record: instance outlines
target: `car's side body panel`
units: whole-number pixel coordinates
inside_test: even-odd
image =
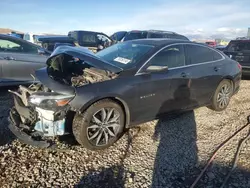
[[[45,62],[48,58],[49,52],[43,49],[39,46],[31,43],[24,40],[4,35],[0,35],[0,40],[1,44],[0,51],[0,67],[1,71],[0,76],[0,85],[2,86],[9,85],[13,85],[23,83],[29,83],[34,80],[31,74],[34,75],[36,70],[46,66]],[[39,54],[41,52],[44,54]]]

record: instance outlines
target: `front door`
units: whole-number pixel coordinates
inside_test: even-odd
[[[131,117],[132,121],[148,120],[155,119],[158,115],[181,108],[186,105],[182,101],[183,96],[183,92],[188,87],[186,87],[188,83],[187,78],[183,76],[185,59],[183,47],[182,45],[173,45],[166,48],[159,52],[141,69],[139,73],[135,76],[137,81],[136,90],[137,101],[136,110],[134,117]]]

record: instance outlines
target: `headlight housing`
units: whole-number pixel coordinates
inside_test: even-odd
[[[74,95],[69,95],[71,96],[65,95],[60,94],[52,92],[50,93],[36,93],[30,96],[28,100],[31,105],[37,106],[44,109],[51,109],[58,108],[62,107],[66,105],[73,99]]]

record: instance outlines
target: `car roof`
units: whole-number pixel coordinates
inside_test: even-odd
[[[229,42],[250,42],[250,39],[237,39],[236,40],[232,40]]]
[[[32,45],[36,45],[34,44],[22,39],[23,38],[16,37],[6,34],[0,34],[0,37],[3,38],[9,39],[13,39],[17,41],[20,41],[31,44]]]
[[[73,30],[71,31],[70,31],[67,33],[78,32],[90,33],[97,34],[103,34],[107,35],[105,33],[93,31],[81,30]]]
[[[190,41],[179,39],[175,39],[159,38],[148,38],[146,39],[140,39],[128,41],[125,42],[131,42],[139,44],[143,44],[152,45],[156,47],[159,46],[163,46],[172,44],[181,43],[185,43],[198,44]]]
[[[66,35],[38,35],[37,38],[39,40],[61,40],[70,41],[74,41],[74,39]]]
[[[134,30],[128,31],[132,33],[135,32],[135,33],[138,32],[145,32],[156,33],[171,34],[178,34],[175,32],[171,31],[157,30],[149,29],[151,30]]]

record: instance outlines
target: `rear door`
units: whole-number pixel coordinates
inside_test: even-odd
[[[201,45],[195,44],[184,44],[185,48],[186,62],[187,67],[186,71],[190,78],[190,84],[191,98],[197,102],[192,105],[197,106],[207,104],[222,78],[222,73],[223,69],[222,68],[223,64],[222,60],[225,58],[219,53],[211,48]]]
[[[1,67],[2,71],[1,78],[2,82],[10,82],[27,81],[31,81],[32,79],[31,73],[32,74],[34,75],[36,69],[38,69],[46,66],[46,62],[47,56],[38,54],[38,48],[40,47],[36,47],[36,46],[21,40],[17,40],[10,38],[2,38],[1,40],[0,38],[0,43],[1,49],[0,47]]]

